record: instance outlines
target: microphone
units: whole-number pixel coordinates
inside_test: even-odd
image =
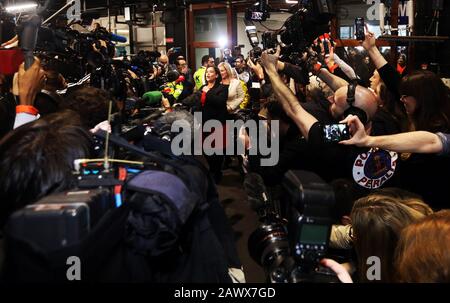
[[[42,21],[41,17],[37,15],[33,15],[25,22],[24,22],[22,30],[19,37],[19,44],[22,49],[24,54],[25,66],[25,70],[27,70],[31,67],[34,62],[34,57],[33,53],[35,49],[37,41],[38,35],[38,31],[41,25]]]
[[[110,33],[110,37],[111,41],[123,43],[126,43],[127,42],[127,38],[123,36],[118,35],[113,33]]]
[[[179,83],[185,81],[185,77],[182,75],[180,75],[176,81],[176,83]]]
[[[248,199],[250,203],[251,208],[255,211],[262,217],[266,216],[266,211],[271,204],[270,201],[270,197],[268,193],[267,189],[262,178],[259,174],[253,173],[248,173],[245,177],[243,186],[246,193],[247,193]]]

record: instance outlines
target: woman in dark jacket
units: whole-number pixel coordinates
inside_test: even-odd
[[[201,91],[200,101],[202,112],[202,122],[203,126],[208,120],[217,120],[221,122],[223,127],[222,129],[216,129],[214,132],[221,131],[223,135],[223,142],[213,142],[216,144],[223,144],[223,151],[225,151],[225,137],[226,139],[225,125],[228,115],[227,107],[228,91],[228,86],[220,84],[221,80],[220,72],[217,67],[208,67],[206,71],[206,79],[207,83],[201,88],[200,93]],[[220,155],[215,154],[210,156],[206,156],[206,158],[210,167],[210,172],[212,173],[216,183],[219,183],[222,177],[222,166],[224,158],[224,154]],[[213,132],[206,132],[203,129],[203,142]],[[206,149],[204,145],[202,149]]]
[[[225,152],[225,126],[228,115],[227,107],[228,87],[224,85],[220,84],[221,80],[219,68],[215,67],[208,67],[205,73],[207,83],[201,87],[201,89],[190,98],[185,99],[182,103],[193,106],[193,111],[202,113],[202,141],[204,144],[205,141],[213,132],[205,131],[203,127],[208,120],[218,120],[222,125],[222,129],[215,129],[214,132],[221,132],[223,133],[223,142],[219,142],[213,141],[215,146],[202,146],[203,151],[207,148],[221,149]],[[210,171],[214,176],[216,183],[220,182],[223,173],[221,172],[224,155],[217,155],[216,153],[212,155],[205,155],[206,158],[210,167]],[[219,146],[222,145],[223,149]],[[211,140],[206,140],[208,142]]]
[[[207,121],[213,119],[225,123],[228,116],[227,106],[228,91],[228,87],[224,85],[220,84],[221,80],[220,72],[217,67],[208,67],[206,71],[206,76],[207,84],[201,87],[200,91],[200,99],[201,109],[203,117],[203,124]]]

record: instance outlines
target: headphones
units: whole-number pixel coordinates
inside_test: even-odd
[[[353,79],[348,86],[347,99],[347,103],[349,104],[349,108],[344,112],[344,116],[346,117],[349,115],[354,115],[358,117],[363,124],[365,124],[368,122],[368,118],[366,112],[360,108],[353,105],[355,101],[355,96],[356,88],[358,84],[356,79]]]

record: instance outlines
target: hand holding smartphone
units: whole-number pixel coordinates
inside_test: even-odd
[[[355,19],[355,31],[356,39],[360,41],[364,41],[365,37],[365,27],[364,18],[363,18],[360,17]]]
[[[328,124],[323,126],[323,134],[324,142],[327,143],[337,143],[341,141],[348,140],[350,139],[350,132],[347,124],[340,123],[338,124]]]

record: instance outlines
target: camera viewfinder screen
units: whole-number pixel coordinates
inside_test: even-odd
[[[251,15],[251,19],[255,21],[265,21],[263,20],[264,18],[264,13],[262,12],[252,12]]]
[[[328,232],[328,227],[329,226],[325,225],[303,224],[301,228],[300,237],[300,242],[306,243],[317,244],[326,244],[327,240]]]

